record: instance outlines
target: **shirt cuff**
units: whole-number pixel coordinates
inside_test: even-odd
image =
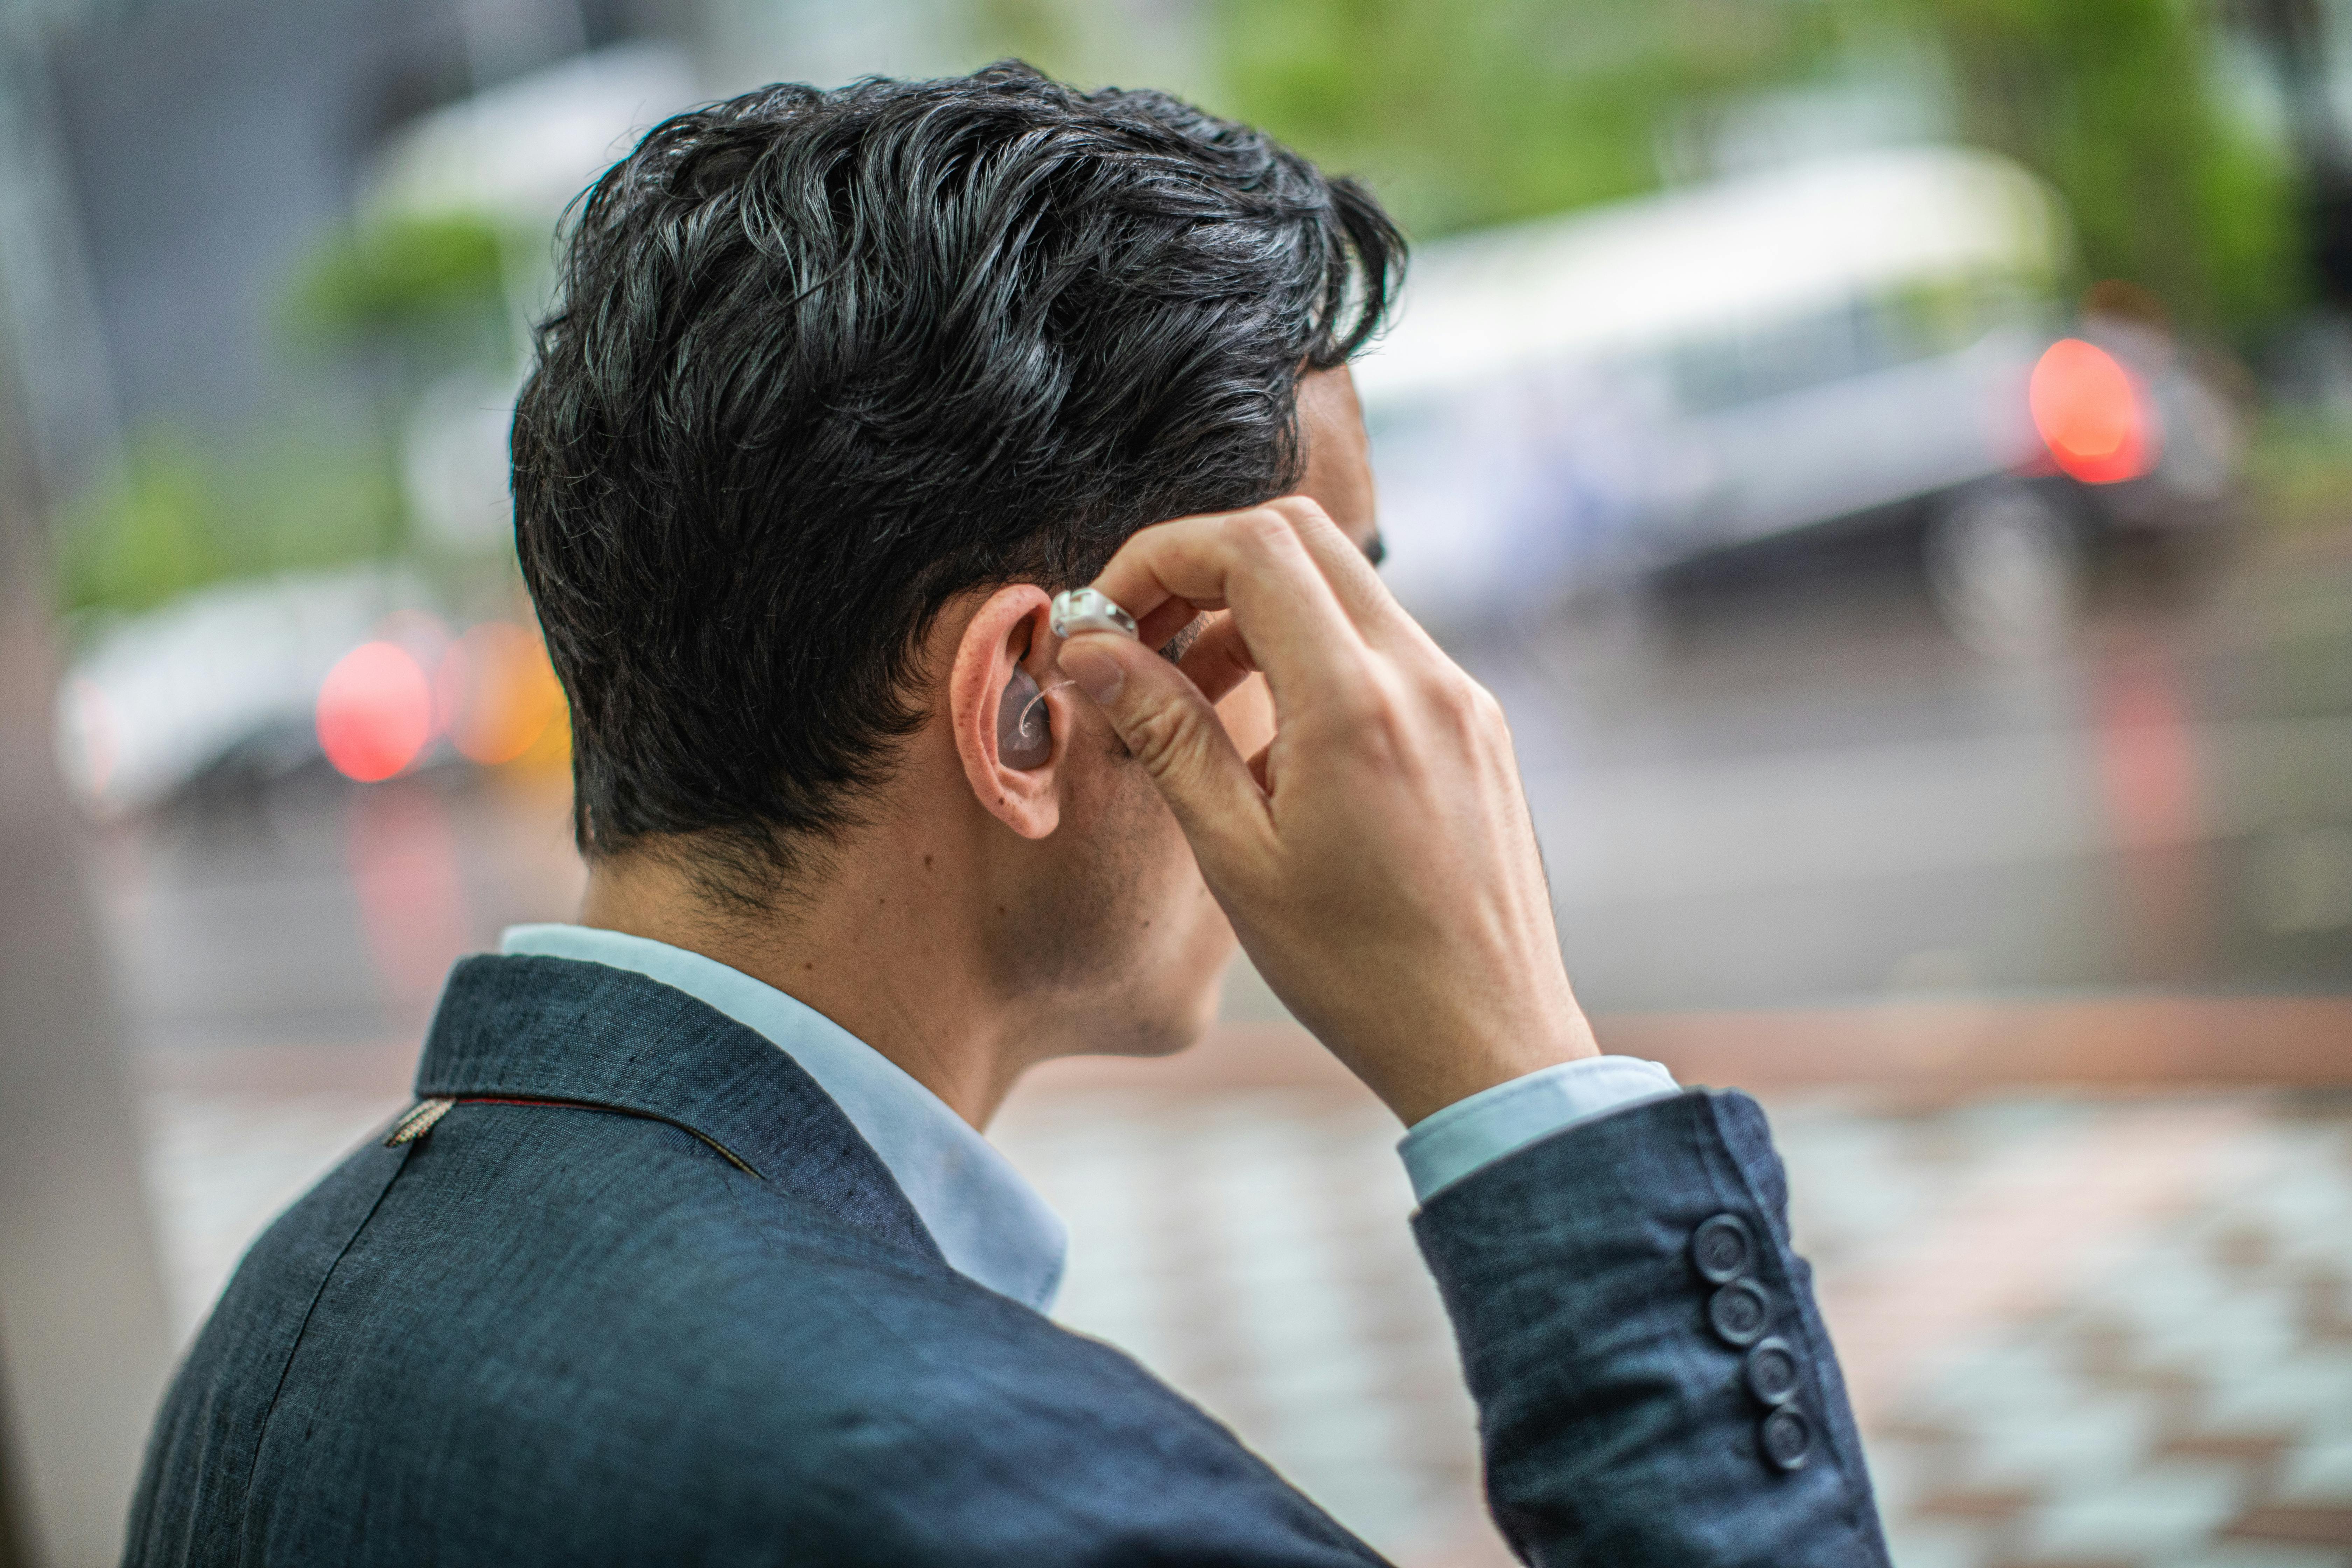
[[[1576,1123],[1640,1101],[1663,1098],[1680,1091],[1670,1070],[1655,1062],[1623,1056],[1598,1056],[1543,1068],[1482,1091],[1436,1111],[1412,1126],[1398,1146],[1419,1202],[1528,1144]]]

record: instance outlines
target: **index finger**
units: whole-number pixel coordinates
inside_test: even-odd
[[[1184,518],[1143,529],[1124,543],[1092,585],[1142,622],[1169,601],[1181,599],[1199,610],[1226,609],[1253,661],[1277,692],[1349,688],[1365,654],[1363,639],[1290,519],[1270,507]]]
[[[1303,546],[1316,562],[1343,609],[1370,646],[1380,647],[1400,627],[1415,626],[1381,578],[1364,547],[1343,532],[1323,510],[1303,496],[1290,496],[1267,503],[1291,519]]]

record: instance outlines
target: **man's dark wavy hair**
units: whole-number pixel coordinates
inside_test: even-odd
[[[706,893],[742,909],[769,908],[888,771],[897,742],[923,722],[909,699],[912,658],[937,614],[963,591],[1031,581],[1051,591],[1087,581],[1136,529],[1173,516],[1245,506],[1286,491],[1300,477],[1294,393],[1302,369],[1340,365],[1378,329],[1402,275],[1404,242],[1371,195],[1261,134],[1154,91],[1071,89],[1014,62],[954,79],[768,88],[662,122],[582,198],[511,434],[518,550],[572,716],[576,837],[592,860],[644,846],[679,855]]]

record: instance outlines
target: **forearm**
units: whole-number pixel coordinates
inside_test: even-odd
[[[1856,1437],[1803,1267],[1787,1247],[1781,1176],[1759,1113],[1744,1097],[1679,1096],[1601,1114],[1527,1143],[1513,1083],[1549,1095],[1598,1052],[1575,1000],[1503,710],[1413,624],[1317,503],[1293,496],[1242,511],[1177,519],[1134,534],[1091,584],[1134,632],[1076,626],[1057,655],[1167,801],[1213,893],[1274,992],[1421,1140],[1406,1155],[1426,1198],[1417,1228],[1455,1321],[1486,1441],[1490,1491],[1502,1526],[1525,1556],[1551,1564],[1885,1564],[1885,1555]],[[1694,1230],[1718,1215],[1753,1234],[1753,1308],[1790,1387],[1761,1399],[1745,1385],[1758,1357],[1709,1329],[1706,1289],[1688,1257]],[[1265,673],[1276,710],[1272,741],[1247,760],[1213,707],[1247,670]],[[1177,666],[1152,651],[1201,609],[1230,611]]]
[[[1882,1565],[1887,1562],[1869,1483],[1832,1351],[1812,1299],[1809,1270],[1788,1246],[1785,1180],[1760,1110],[1743,1095],[1694,1092],[1632,1106],[1535,1142],[1436,1193],[1415,1220],[1416,1233],[1454,1321],[1469,1386],[1480,1407],[1491,1504],[1508,1540],[1530,1563],[1634,1568],[1665,1564]],[[1692,1257],[1695,1233],[1717,1215],[1730,1215],[1753,1240],[1736,1288],[1709,1281]],[[1774,1406],[1749,1385],[1778,1394],[1770,1373],[1794,1364],[1794,1393]],[[1760,1332],[1736,1310],[1761,1292]],[[1789,1347],[1786,1360],[1755,1349],[1768,1338]]]

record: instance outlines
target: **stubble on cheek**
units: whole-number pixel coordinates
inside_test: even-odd
[[[1027,984],[1052,989],[1097,989],[1137,966],[1153,936],[1183,904],[1171,894],[1200,879],[1188,846],[1145,772],[1114,734],[1105,730],[1102,765],[1091,770],[1087,795],[1066,801],[1057,834],[1068,847],[1016,937],[1020,952],[1012,966]]]
[[[1164,1055],[1191,1046],[1214,1020],[1223,974],[1237,942],[1177,822],[1145,770],[1108,725],[1086,724],[1072,744],[1097,748],[1097,765],[1084,770],[1086,788],[1066,798],[1057,833],[1067,848],[1020,921],[1007,931],[1000,971],[1023,988],[1083,997],[1091,1022],[1088,1052],[1144,1056]],[[1273,734],[1272,700],[1262,679],[1253,679],[1218,703],[1219,717],[1246,755]],[[1205,617],[1162,651],[1179,658]]]

